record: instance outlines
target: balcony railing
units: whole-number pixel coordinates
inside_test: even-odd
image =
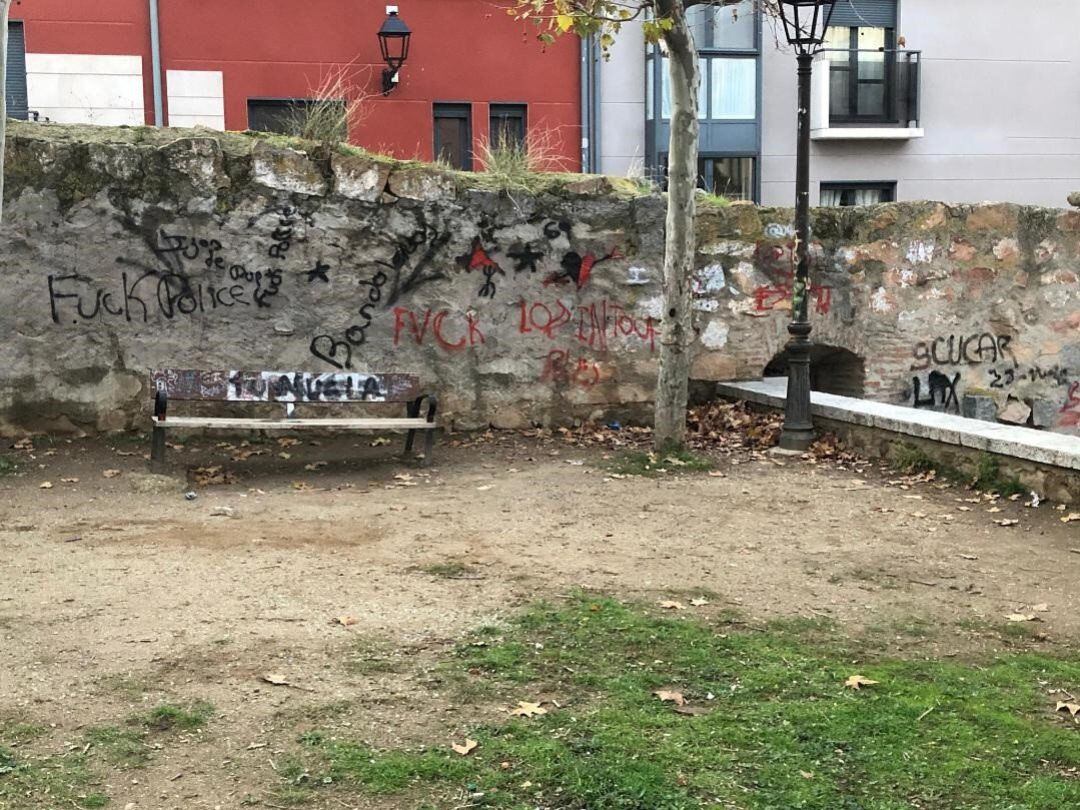
[[[820,52],[815,62],[813,85],[812,135],[816,140],[887,139],[915,138],[924,136],[920,114],[921,51],[900,50],[855,50],[827,49]]]

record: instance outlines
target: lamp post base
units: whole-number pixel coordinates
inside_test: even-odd
[[[806,451],[813,442],[815,436],[810,407],[810,356],[812,344],[809,338],[811,327],[809,323],[801,322],[791,322],[787,328],[791,337],[788,344],[788,380],[784,423],[779,445],[782,449],[794,451]]]

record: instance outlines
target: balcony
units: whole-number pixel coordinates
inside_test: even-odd
[[[827,49],[820,52],[815,61],[812,84],[811,137],[817,141],[856,140],[904,140],[920,138],[925,134],[920,121],[920,86],[921,52],[902,50],[867,50]]]

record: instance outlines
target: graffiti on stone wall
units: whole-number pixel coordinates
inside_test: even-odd
[[[956,413],[960,413],[960,407],[957,387],[960,382],[961,376],[959,372],[950,377],[938,371],[931,371],[928,376],[924,396],[922,380],[917,376],[912,378],[912,395],[914,407],[946,411],[952,410]]]
[[[1012,337],[1008,335],[998,335],[991,332],[983,332],[970,335],[952,334],[916,343],[913,350],[912,371],[919,371],[928,369],[932,366],[974,365],[984,363],[996,364],[1005,361],[1012,363],[1014,369],[1018,366],[1010,345]]]
[[[1080,382],[1073,382],[1069,387],[1065,403],[1061,409],[1058,419],[1058,427],[1065,428],[1080,428]]]
[[[339,369],[351,369],[354,350],[362,345],[367,341],[369,329],[374,318],[373,310],[383,298],[383,287],[389,282],[389,276],[381,270],[375,273],[370,280],[362,280],[358,283],[367,290],[363,303],[357,311],[358,321],[345,328],[340,338],[325,334],[316,335],[310,342],[310,353],[316,357]]]

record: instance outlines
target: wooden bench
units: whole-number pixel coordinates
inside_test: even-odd
[[[283,430],[321,429],[375,431],[387,429],[408,430],[404,453],[412,452],[416,431],[426,431],[423,464],[430,465],[436,425],[437,397],[433,394],[421,394],[418,376],[408,374],[218,371],[163,369],[150,373],[155,394],[151,454],[151,467],[156,470],[164,469],[166,448],[165,433],[167,429]],[[285,410],[283,418],[176,416],[167,413],[169,400],[186,401],[214,401],[228,403],[281,403]],[[295,417],[296,405],[391,403],[406,402],[406,417],[344,418]],[[425,398],[428,402],[426,416],[419,415]]]

